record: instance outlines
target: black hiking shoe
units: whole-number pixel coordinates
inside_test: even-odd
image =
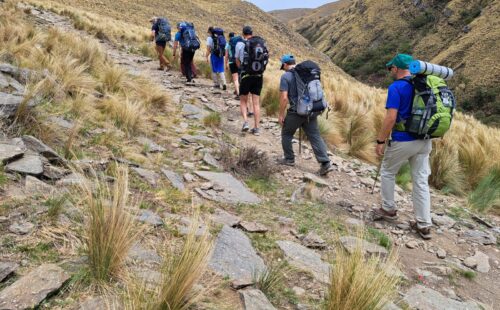
[[[248,122],[244,122],[243,126],[242,127],[242,132],[246,132],[246,131],[250,130],[250,128]]]
[[[373,210],[373,216],[372,214],[373,221],[377,221],[382,220],[392,221],[397,219],[397,211],[393,211],[391,212],[387,211],[382,208],[378,208],[378,209]]]
[[[227,85],[223,85],[223,88],[222,88],[225,92],[227,89]]]
[[[253,128],[252,130],[251,128],[251,133],[256,136],[260,136],[260,129],[258,128]]]
[[[330,162],[326,163],[322,163],[320,169],[319,168],[318,174],[321,176],[326,176],[329,172],[333,171],[333,168]]]
[[[234,98],[234,99],[239,101],[240,100],[240,96],[238,95],[237,94]]]
[[[255,115],[254,114],[253,112],[247,112],[247,117],[251,117]]]
[[[295,162],[293,160],[282,158],[278,159],[277,162],[278,164],[292,167],[295,166]]]

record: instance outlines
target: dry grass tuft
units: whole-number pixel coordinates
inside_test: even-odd
[[[162,277],[161,284],[154,289],[149,288],[145,285],[137,285],[132,282],[127,290],[125,299],[126,309],[149,309],[154,310],[159,309],[182,310],[189,309],[202,295],[202,290],[196,290],[194,286],[200,279],[203,275],[206,269],[212,248],[212,243],[208,230],[200,236],[196,236],[200,221],[199,215],[194,215],[188,234],[185,238],[182,248],[179,252],[173,251],[167,252],[162,269]]]
[[[397,264],[397,255],[393,251],[389,256],[387,260],[374,256],[365,259],[362,243],[360,241],[354,251],[351,255],[341,247],[337,247],[335,261],[332,267],[330,277],[331,283],[328,288],[325,300],[324,309],[331,310],[365,310],[382,309],[391,299],[396,293],[396,289],[400,279],[387,270]],[[360,232],[359,236],[363,236]]]
[[[115,122],[116,126],[126,131],[127,133],[132,134],[140,132],[144,125],[145,121],[145,110],[143,106],[139,102],[131,101],[127,98],[112,97],[108,97],[99,103],[99,107],[108,114]]]
[[[236,152],[233,152],[231,146],[225,143],[220,143],[219,154],[221,158],[220,160],[225,169],[225,170],[233,172],[242,176],[258,179],[269,180],[276,169],[276,165],[273,164],[267,154],[254,146],[243,147]]]
[[[140,231],[135,228],[132,216],[125,210],[128,206],[128,170],[124,167],[118,167],[116,171],[116,179],[113,189],[109,189],[107,185],[97,182],[97,187],[94,191],[89,183],[81,189],[84,191],[84,202],[88,215],[88,221],[85,233],[85,241],[89,264],[89,272],[92,279],[99,285],[109,282],[111,279],[120,277],[122,274],[124,263],[129,250],[135,241]]]
[[[211,113],[204,117],[203,122],[204,126],[209,127],[215,128],[219,128],[221,124],[221,116],[219,112],[211,112]]]

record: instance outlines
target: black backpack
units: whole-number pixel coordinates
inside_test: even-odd
[[[245,42],[245,52],[244,56],[243,69],[244,73],[251,75],[261,75],[266,69],[268,63],[269,57],[269,53],[266,44],[265,40],[260,37],[256,36],[251,38]]]
[[[193,23],[184,23],[181,27],[181,45],[182,49],[187,51],[194,52],[199,49],[201,45],[200,44],[199,38],[197,37]]]
[[[305,116],[317,116],[323,113],[328,107],[328,106],[321,83],[321,69],[315,62],[308,60],[297,65],[291,72],[294,74],[297,86],[297,90],[299,98],[296,104],[296,110],[298,115]]]
[[[159,18],[157,22],[158,24],[158,28],[159,30],[156,36],[156,41],[162,41],[167,42],[171,41],[171,26],[169,22],[166,18]]]
[[[221,28],[215,28],[213,31],[212,37],[213,41],[213,46],[212,53],[218,57],[223,57],[225,54],[226,40],[224,34],[224,30]]]

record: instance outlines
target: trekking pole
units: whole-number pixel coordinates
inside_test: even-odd
[[[377,173],[374,181],[374,182],[371,193],[373,196],[374,192],[376,185],[377,180],[380,174],[382,162],[378,165]]]
[[[299,128],[299,155],[301,155],[302,147],[301,148],[302,142],[302,128]]]

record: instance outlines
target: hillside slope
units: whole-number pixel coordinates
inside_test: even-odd
[[[305,15],[306,15],[310,14],[313,9],[305,8],[294,8],[292,9],[286,9],[269,11],[268,13],[270,14],[281,21],[285,23],[287,23],[292,20],[303,17]]]
[[[473,112],[487,123],[499,125],[500,105],[498,81],[500,77],[499,66],[499,56],[492,51],[498,50],[500,46],[500,2],[487,0],[417,1],[400,1],[361,0],[353,2],[350,6],[323,18],[304,18],[295,28],[317,48],[328,55],[335,63],[360,80],[374,85],[385,86],[388,82],[384,68],[384,63],[397,52],[412,53],[415,57],[439,63],[454,68],[457,74],[451,83],[455,90],[462,109]]]

